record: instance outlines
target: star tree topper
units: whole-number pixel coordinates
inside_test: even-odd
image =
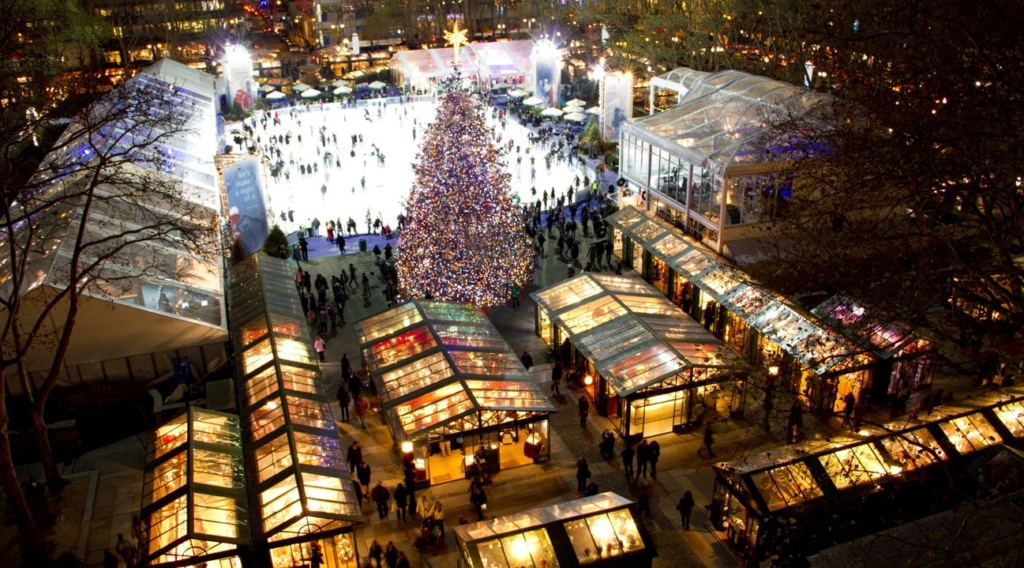
[[[455,64],[459,65],[459,46],[468,45],[467,33],[467,29],[460,30],[458,27],[458,21],[455,21],[454,26],[452,31],[445,31],[444,36],[446,40],[454,49],[454,54],[453,59]]]

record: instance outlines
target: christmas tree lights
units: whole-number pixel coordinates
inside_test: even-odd
[[[480,104],[464,92],[452,90],[442,96],[435,121],[429,126],[414,167],[416,178],[406,205],[408,221],[401,240],[402,252],[398,263],[399,285],[403,294],[410,297],[431,297],[436,300],[466,302],[482,307],[500,304],[508,300],[512,285],[524,286],[529,279],[533,260],[530,242],[523,229],[523,220],[510,190],[510,179],[485,125]]]

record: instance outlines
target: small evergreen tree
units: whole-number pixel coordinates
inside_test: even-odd
[[[240,239],[235,238],[231,246],[231,261],[233,265],[238,264],[246,260],[249,255]]]
[[[264,244],[263,251],[265,255],[288,259],[289,251],[289,247],[287,237],[279,226],[276,223],[269,232]]]

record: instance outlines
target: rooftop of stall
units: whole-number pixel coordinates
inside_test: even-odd
[[[862,350],[786,301],[753,282],[747,275],[726,263],[692,239],[681,235],[669,224],[630,205],[608,217],[608,223],[627,237],[643,246],[672,269],[694,284],[815,373],[821,375],[832,372],[839,372],[853,365],[862,366],[869,362],[869,357]]]
[[[967,456],[985,448],[1003,443],[1016,444],[1024,440],[1024,389],[1017,388],[1003,393],[986,393],[935,409],[925,420],[902,420],[864,431],[865,436],[856,438],[842,435],[779,447],[732,462],[719,463],[714,466],[718,477],[724,480],[763,516],[813,501],[840,491],[871,488],[902,473],[923,468],[949,459],[951,452],[957,457]]]
[[[654,287],[638,277],[586,273],[531,295],[536,303],[567,336],[580,352],[592,362],[602,376],[608,378],[620,397],[625,397],[689,370],[706,376],[697,380],[703,380],[721,372],[745,370],[747,365],[740,356],[668,300]]]
[[[485,425],[503,411],[534,413],[556,412],[555,408],[522,364],[519,358],[482,311],[467,304],[415,300],[354,324],[364,363],[378,390],[382,407],[390,414],[395,437],[413,438],[435,429]]]
[[[318,538],[350,529],[351,523],[363,521],[337,429],[312,348],[312,338],[303,316],[287,261],[261,255],[256,255],[233,268],[230,286],[231,294],[230,312],[239,378],[239,405],[242,410],[243,438],[249,467],[256,536],[271,543],[300,542],[315,533]]]
[[[461,565],[479,568],[490,566],[575,566],[585,564],[601,565],[603,560],[616,559],[616,565],[628,565],[648,566],[657,553],[643,522],[639,522],[631,507],[632,502],[612,492],[608,492],[547,507],[537,508],[480,522],[452,527],[459,545]]]
[[[867,307],[847,297],[838,294],[812,309],[811,313],[820,318],[884,359],[889,359],[900,356],[904,351],[917,353],[935,350],[932,342],[911,330],[907,325],[880,317]]]
[[[142,511],[143,533],[138,547],[143,561],[154,567],[195,564],[235,556],[238,546],[250,544],[249,520],[239,418],[234,415],[189,406],[187,411],[149,433],[144,480]]]

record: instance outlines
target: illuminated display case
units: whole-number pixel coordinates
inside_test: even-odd
[[[233,326],[240,331],[234,335],[244,445],[249,475],[254,540],[267,543],[274,568],[306,565],[315,542],[330,566],[355,567],[358,561],[352,536],[353,524],[364,522],[338,432],[312,348],[312,337],[302,315],[287,261],[256,255],[232,270],[230,314]]]
[[[139,549],[143,562],[149,566],[205,566],[223,568],[239,568],[238,546],[251,544],[245,474],[243,463],[240,424],[237,416],[190,406],[185,413],[150,432],[144,476],[142,512],[143,529]]]
[[[547,438],[547,415],[556,409],[484,313],[476,308],[463,304],[416,300],[358,322],[355,326],[364,365],[376,387],[389,426],[396,441],[407,440],[414,443],[415,463],[423,465],[420,481],[425,483],[454,480],[473,473],[476,453],[490,454],[488,470],[495,471],[499,464],[514,463],[521,457],[524,464],[546,459],[550,454]],[[441,460],[452,457],[447,450],[453,445],[469,461]],[[525,439],[530,437],[538,442],[527,449]]]
[[[719,385],[732,382],[749,367],[741,357],[662,295],[660,291],[640,278],[605,274],[583,274],[531,295],[537,303],[537,333],[550,333],[552,347],[567,339],[578,357],[585,361],[584,389],[594,400],[598,411],[612,418],[624,436],[652,436],[697,423],[718,406]],[[727,414],[733,410],[733,405],[722,396],[721,402]]]
[[[464,568],[551,568],[584,566],[650,566],[657,553],[644,525],[633,512],[632,502],[614,493],[608,492],[547,507],[533,509],[486,521],[453,527],[459,547],[459,567]]]
[[[818,512],[824,506],[835,513],[831,517],[841,524],[846,521],[844,505],[851,504],[852,513],[871,518],[874,510],[881,519],[893,496],[904,490],[922,500],[931,487],[940,494],[945,490],[948,475],[964,470],[983,449],[1005,443],[1017,444],[1024,439],[1024,389],[1018,388],[1010,392],[977,395],[957,403],[936,408],[925,420],[892,422],[879,429],[861,432],[865,437],[838,436],[775,448],[746,458],[738,462],[717,464],[711,515],[711,524],[746,560],[760,559],[771,543],[765,542],[779,527],[794,518],[799,525],[804,515],[819,520],[823,518]],[[839,538],[838,529],[819,527],[818,532]]]

